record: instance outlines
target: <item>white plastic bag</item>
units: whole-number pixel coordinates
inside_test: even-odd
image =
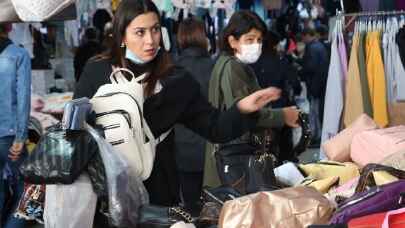
[[[107,142],[91,127],[87,125],[86,128],[96,141],[98,145],[100,154],[102,158],[105,169],[108,188],[110,221],[113,226],[120,227],[136,227],[140,205],[141,206],[149,203],[149,197],[147,191],[139,177],[135,175],[133,171],[129,167],[126,161],[120,153],[115,152],[114,148]]]
[[[45,203],[44,220],[45,228],[92,228],[96,208],[97,198],[96,194],[93,191],[91,182],[87,174],[82,174],[73,184],[67,185],[47,185],[46,188]]]

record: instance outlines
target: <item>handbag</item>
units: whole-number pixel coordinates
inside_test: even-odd
[[[350,220],[348,224],[348,228],[400,228],[405,227],[405,210],[404,208],[396,210],[387,212],[386,212],[374,214],[357,218]]]
[[[271,154],[267,152],[265,143],[262,143],[262,149],[259,149],[259,143],[255,143],[245,143],[227,144],[220,147],[215,153],[219,178],[222,184],[236,189],[243,194],[256,192],[266,190],[273,190],[278,188],[273,168],[275,160]],[[259,140],[257,137],[256,142]]]
[[[178,222],[182,221],[188,223],[193,223],[194,221],[190,213],[187,212],[183,209],[179,207],[167,207],[152,205],[145,205],[140,208],[139,215],[139,220],[136,228],[168,228]]]
[[[21,20],[31,22],[35,21],[36,22],[40,22],[49,19],[74,4],[77,0],[11,0],[12,3],[17,14]]]
[[[219,227],[228,228],[228,227],[237,228],[251,227],[256,228],[268,227],[275,228],[305,228],[309,225],[316,224],[326,224],[333,212],[333,205],[320,193],[313,188],[305,187],[295,187],[269,192],[261,192],[245,196],[226,202],[223,207],[220,216]]]
[[[90,113],[91,112],[92,106],[88,98],[84,97],[86,98],[81,98],[73,100],[67,102],[64,108],[63,116],[61,125],[63,129],[74,130],[83,130],[86,122],[87,117]]]
[[[343,163],[328,161],[321,161],[321,162],[306,164],[301,164],[298,166],[306,175],[319,180],[335,176],[339,178],[339,185],[341,185],[360,175],[358,167],[354,164],[349,162]]]
[[[353,139],[355,135],[361,132],[368,130],[376,129],[378,128],[377,124],[373,121],[374,120],[365,114],[363,114],[355,120],[352,124],[335,136],[322,144],[322,148],[326,153],[329,160],[340,162],[347,162],[351,161],[350,153],[351,149],[351,144]]]
[[[20,167],[20,171],[26,182],[33,184],[72,184],[79,176],[86,167],[89,162],[99,150],[97,144],[92,137],[87,131],[74,131],[61,129],[59,125],[48,130],[48,132],[42,137],[34,150],[27,158]]]
[[[365,131],[358,134],[354,137],[351,147],[351,157],[353,161],[361,167],[363,167],[370,163],[379,163],[388,156],[402,150],[405,150],[405,126],[401,125],[401,126],[392,127],[388,128],[375,130]]]
[[[332,224],[343,224],[349,222],[351,219],[363,216],[386,211],[393,210],[403,207],[404,205],[403,199],[405,186],[405,180],[401,180],[399,181],[381,186],[373,187],[368,190],[363,192],[357,193],[353,196],[345,201],[341,204],[339,206],[331,221]]]
[[[376,164],[369,164],[363,168],[359,181],[359,182],[356,188],[356,193],[359,193],[365,191],[367,187],[372,187],[378,185],[382,185],[385,183],[390,183],[399,179],[405,179],[405,171],[400,170],[390,167],[382,165]]]

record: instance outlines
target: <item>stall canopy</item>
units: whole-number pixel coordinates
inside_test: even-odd
[[[53,3],[58,0],[35,0],[36,2],[32,4],[38,5],[39,1],[40,2],[48,6],[47,10],[50,12],[52,16],[48,17],[44,20],[40,19],[42,17],[27,17],[25,14],[23,17],[19,17],[23,11],[21,7],[19,12],[14,8],[20,4],[29,4],[30,0],[0,0],[0,22],[34,22],[51,21],[72,20],[76,19],[77,13],[76,14],[75,0],[67,0],[61,1],[64,3],[58,4],[53,10],[48,8],[53,4],[45,4],[48,3]]]

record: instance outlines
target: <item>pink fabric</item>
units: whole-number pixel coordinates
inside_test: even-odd
[[[401,150],[405,150],[405,125],[395,127],[375,130],[365,131],[356,135],[353,140],[351,147],[351,157],[353,161],[357,164],[362,167],[370,163],[377,163],[381,162],[384,158],[392,154]]]
[[[336,192],[339,193],[343,193],[350,190],[353,190],[353,195],[355,190],[355,189],[358,183],[360,177],[357,177],[353,179],[340,186],[335,189]]]
[[[366,130],[370,130],[378,128],[377,124],[369,117],[365,114],[363,114],[355,121],[349,126],[334,137],[327,141],[322,145],[322,148],[325,152],[329,160],[341,162],[346,162],[351,161],[350,154],[350,148],[352,143],[353,137],[357,134]]]
[[[30,115],[34,118],[38,120],[41,124],[42,129],[46,130],[49,127],[58,123],[59,121],[51,115],[38,112],[32,111]]]

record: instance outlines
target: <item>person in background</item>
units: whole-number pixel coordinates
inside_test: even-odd
[[[113,26],[112,22],[107,22],[104,28],[104,34],[102,44],[104,50],[109,50],[113,43]]]
[[[257,76],[258,82],[261,88],[275,87],[281,90],[281,95],[279,99],[270,103],[271,108],[282,108],[296,105],[294,98],[295,96],[300,94],[301,90],[301,86],[298,77],[298,73],[285,57],[280,55],[277,50],[277,46],[280,40],[279,35],[273,31],[269,31],[266,36],[263,47],[263,52],[257,62],[250,65],[254,71],[255,75]],[[296,155],[292,154],[293,145],[292,144],[292,129],[288,126],[284,126],[281,128],[273,128],[272,131],[274,135],[272,145],[273,150],[279,151],[279,160],[282,162],[287,160],[297,162],[298,160]]]
[[[314,29],[306,28],[302,33],[303,40],[306,45],[305,48],[305,52],[302,61],[302,68],[300,72],[301,75],[306,84],[308,91],[308,99],[310,102],[310,110],[311,108],[310,120],[311,130],[313,135],[313,139],[312,141],[314,146],[319,146],[320,141],[323,117],[324,101],[329,65],[328,52],[323,43],[318,40],[316,32]]]
[[[182,196],[186,208],[193,212],[198,212],[198,204],[201,193],[203,178],[204,156],[206,141],[205,139],[181,125],[175,125],[175,132],[176,162],[179,173],[179,177]],[[208,50],[208,40],[205,31],[203,22],[193,18],[189,18],[179,23],[177,35],[177,42],[180,54],[176,63],[177,65],[185,68],[190,74],[200,85],[200,91],[204,98],[208,100],[208,87],[212,69],[214,65],[214,61],[210,57]]]
[[[86,28],[82,42],[82,43],[77,49],[74,58],[74,66],[75,76],[76,82],[78,82],[82,73],[84,67],[87,61],[91,58],[99,54],[104,50],[102,44],[101,45],[98,39],[97,32],[98,31],[94,28]]]
[[[209,100],[215,107],[228,110],[231,108],[233,103],[251,93],[260,89],[255,73],[249,65],[255,63],[261,55],[262,49],[262,40],[267,31],[266,27],[264,23],[257,14],[246,10],[242,10],[233,14],[221,37],[221,50],[222,52],[213,69],[209,87]],[[299,113],[296,107],[287,107],[282,109],[263,108],[259,113],[259,120],[254,128],[248,133],[237,139],[243,142],[251,143],[251,134],[253,133],[263,139],[265,135],[265,130],[275,127],[281,127],[285,125],[296,127]],[[209,144],[206,152],[204,176],[204,185],[215,187],[221,184],[217,172],[214,146]],[[279,94],[281,89],[273,87],[269,88]]]
[[[0,227],[7,228],[21,228],[25,227],[25,220],[13,217],[24,189],[24,183],[19,174],[18,168],[26,154],[25,143],[28,133],[28,126],[30,110],[31,92],[31,60],[28,52],[24,49],[14,44],[8,38],[8,33],[11,28],[11,24],[0,24],[0,75],[2,82],[0,85],[0,105],[2,110],[0,113],[0,202],[1,222]],[[7,181],[3,179],[6,169]],[[11,193],[7,190],[11,189]]]

